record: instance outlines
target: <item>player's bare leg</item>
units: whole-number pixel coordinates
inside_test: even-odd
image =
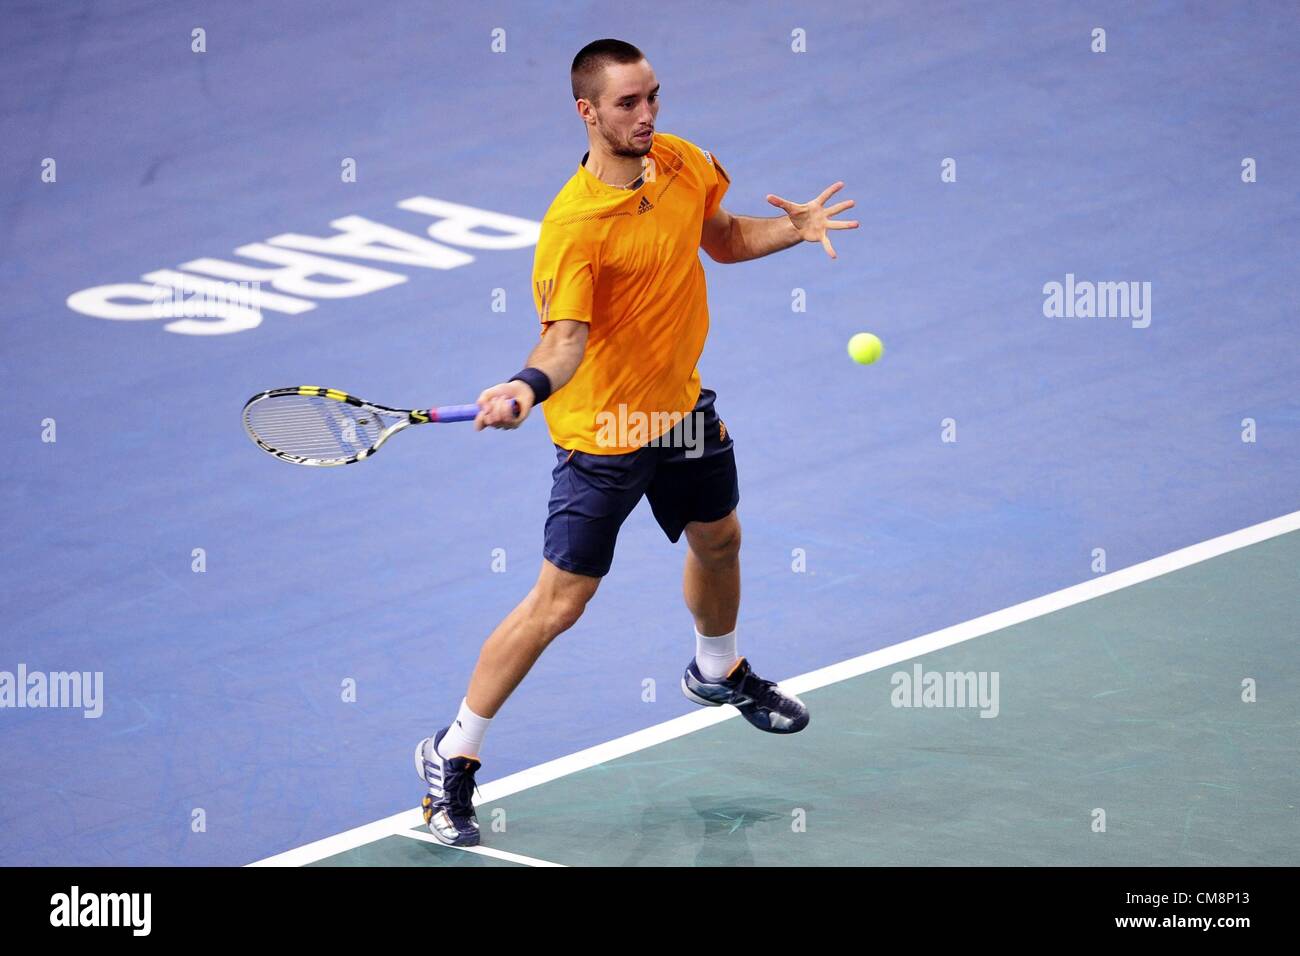
[[[683,676],[682,689],[687,698],[705,706],[734,705],[753,726],[770,733],[789,734],[803,729],[810,719],[806,708],[798,698],[781,691],[776,685],[755,675],[746,659],[737,654],[736,629],[740,595],[739,553],[741,537],[739,520],[734,512],[715,522],[690,522],[685,529],[689,547],[685,566],[683,587],[686,603],[696,622],[696,655]]]
[[[434,837],[449,845],[471,846],[479,843],[479,829],[473,807],[474,775],[481,764],[477,756],[489,723],[550,642],[577,622],[598,586],[600,578],[570,573],[544,560],[537,582],[528,594],[495,629],[483,645],[468,691],[453,724],[418,742],[414,755],[416,771],[430,788],[422,802],[425,821]]]
[[[689,522],[684,529],[688,543],[683,586],[685,601],[694,618],[697,631],[702,635],[723,635],[735,630],[740,598],[740,559],[741,527],[735,511],[716,522]]]
[[[528,594],[493,631],[484,644],[471,679],[466,699],[472,711],[485,718],[493,718],[551,641],[576,623],[599,585],[600,579],[563,570],[544,559],[537,582]]]

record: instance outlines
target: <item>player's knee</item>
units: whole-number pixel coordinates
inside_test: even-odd
[[[545,625],[545,629],[552,637],[567,630],[577,623],[594,593],[597,579],[583,579],[560,584],[555,582],[541,583],[535,591],[535,610]]]
[[[574,595],[568,595],[554,598],[549,604],[545,618],[548,623],[547,630],[554,635],[560,634],[574,626],[584,612],[587,603],[587,599]]]
[[[741,542],[741,531],[739,522],[733,516],[706,530],[698,527],[689,537],[690,546],[698,559],[708,566],[732,564],[738,558]]]

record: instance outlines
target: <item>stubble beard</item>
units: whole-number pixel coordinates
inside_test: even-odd
[[[630,144],[624,144],[612,141],[603,127],[598,126],[607,149],[613,155],[626,158],[642,158],[650,152],[653,145],[653,133],[643,146],[636,145],[636,141],[631,139]]]

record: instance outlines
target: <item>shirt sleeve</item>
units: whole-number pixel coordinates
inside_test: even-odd
[[[704,178],[706,193],[704,219],[707,220],[713,216],[721,205],[722,199],[729,187],[730,183],[729,177],[715,156],[705,150],[700,150],[705,161],[704,166]]]
[[[534,302],[542,325],[559,320],[575,320],[590,323],[593,317],[594,273],[590,244],[571,228],[544,221],[535,251],[533,274]]]

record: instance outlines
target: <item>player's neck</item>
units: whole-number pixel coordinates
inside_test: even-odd
[[[592,142],[584,167],[595,177],[608,185],[617,188],[626,188],[640,177],[643,171],[645,162],[643,157],[631,157],[615,155],[604,148],[602,144]]]

